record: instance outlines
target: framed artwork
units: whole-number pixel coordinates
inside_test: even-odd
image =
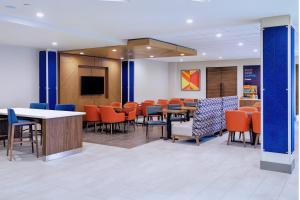
[[[200,80],[201,74],[200,69],[194,69],[192,70],[181,70],[181,90],[184,91],[199,91],[200,89]]]

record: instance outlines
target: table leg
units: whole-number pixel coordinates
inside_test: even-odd
[[[255,145],[256,135],[252,130],[251,132],[252,138],[251,145]]]
[[[190,121],[190,110],[187,110],[186,115],[186,121]]]

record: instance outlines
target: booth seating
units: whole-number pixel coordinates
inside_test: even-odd
[[[195,139],[197,144],[199,145],[199,141],[201,137],[214,135],[217,133],[221,133],[226,126],[225,119],[225,111],[231,109],[238,109],[238,97],[234,96],[218,98],[210,98],[199,100],[197,105],[197,109],[194,113],[193,121],[186,122],[180,123],[172,123],[172,133],[173,143],[177,139],[185,138],[185,139],[189,138],[190,139]]]

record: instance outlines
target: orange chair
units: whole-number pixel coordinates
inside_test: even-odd
[[[157,101],[157,105],[160,105],[163,109],[167,109],[168,101],[169,100],[164,99],[160,99]]]
[[[122,108],[122,103],[120,102],[113,102],[109,105],[115,108]]]
[[[253,112],[257,112],[258,111],[256,107],[240,107],[239,110],[251,113]]]
[[[256,108],[257,108],[258,111],[261,112],[261,102],[257,102],[252,106]]]
[[[152,106],[155,105],[151,102],[143,102],[141,107],[142,111],[143,120],[143,124],[145,124],[146,120],[146,117],[148,121],[150,118],[150,116],[148,116],[147,109],[148,106]]]
[[[99,108],[95,105],[85,105],[84,108],[84,112],[86,113],[85,118],[86,125],[86,129],[88,129],[88,125],[89,123],[93,123],[94,124],[95,134],[97,131],[97,123],[101,123],[101,118]]]
[[[139,104],[135,102],[128,102],[126,103],[125,103],[123,107],[126,108],[137,108]]]
[[[144,103],[151,103],[153,106],[155,103],[155,101],[153,100],[145,100]]]
[[[255,144],[254,148],[258,143],[259,137],[260,137],[261,129],[261,113],[259,112],[255,112],[253,113],[252,114],[252,129],[255,134],[256,134]]]
[[[189,98],[187,98],[183,100],[185,101],[183,102],[194,102],[194,99]]]
[[[113,132],[113,128],[115,124],[117,124],[125,122],[125,113],[116,113],[112,106],[104,106],[100,108],[101,117],[102,123],[111,125],[110,126],[110,131],[112,135]],[[124,132],[125,130],[125,125],[124,127]]]
[[[126,123],[129,124],[133,124],[134,128],[135,131],[135,125],[136,113],[136,109],[133,110],[128,112],[128,115],[126,117]]]
[[[230,138],[234,137],[235,132],[240,132],[243,136],[243,140],[244,146],[246,146],[245,139],[245,132],[248,131],[249,131],[249,122],[247,113],[244,111],[235,110],[231,111],[226,111],[225,113],[226,125],[226,129],[227,129],[229,133],[228,135],[228,139],[227,143],[229,146]]]
[[[169,104],[177,104],[181,106],[184,106],[184,103],[178,98],[172,98],[171,100],[170,98]]]

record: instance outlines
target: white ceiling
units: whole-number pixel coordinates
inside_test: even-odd
[[[149,37],[197,49],[200,55],[193,57],[183,57],[183,61],[214,60],[221,56],[225,59],[258,58],[260,52],[254,53],[253,49],[259,49],[260,38],[259,25],[259,19],[265,17],[291,14],[294,24],[298,29],[298,0],[212,0],[204,3],[194,2],[190,0],[131,0],[127,2],[105,2],[97,0],[1,0],[0,5],[0,43],[27,46],[37,48],[53,48],[50,42],[58,42],[57,50],[66,50],[117,45],[126,43],[126,39]],[[160,58],[161,61],[175,62],[181,60],[178,58]],[[36,17],[36,12],[42,12],[46,15],[41,19]],[[194,19],[194,24],[185,24],[188,18]],[[218,38],[214,37],[216,33],[222,33],[224,37]],[[237,42],[243,42],[245,46],[239,47]],[[6,8],[5,5],[12,5],[16,8]],[[201,52],[206,52],[207,56],[202,56]],[[32,5],[23,6],[28,3]]]

